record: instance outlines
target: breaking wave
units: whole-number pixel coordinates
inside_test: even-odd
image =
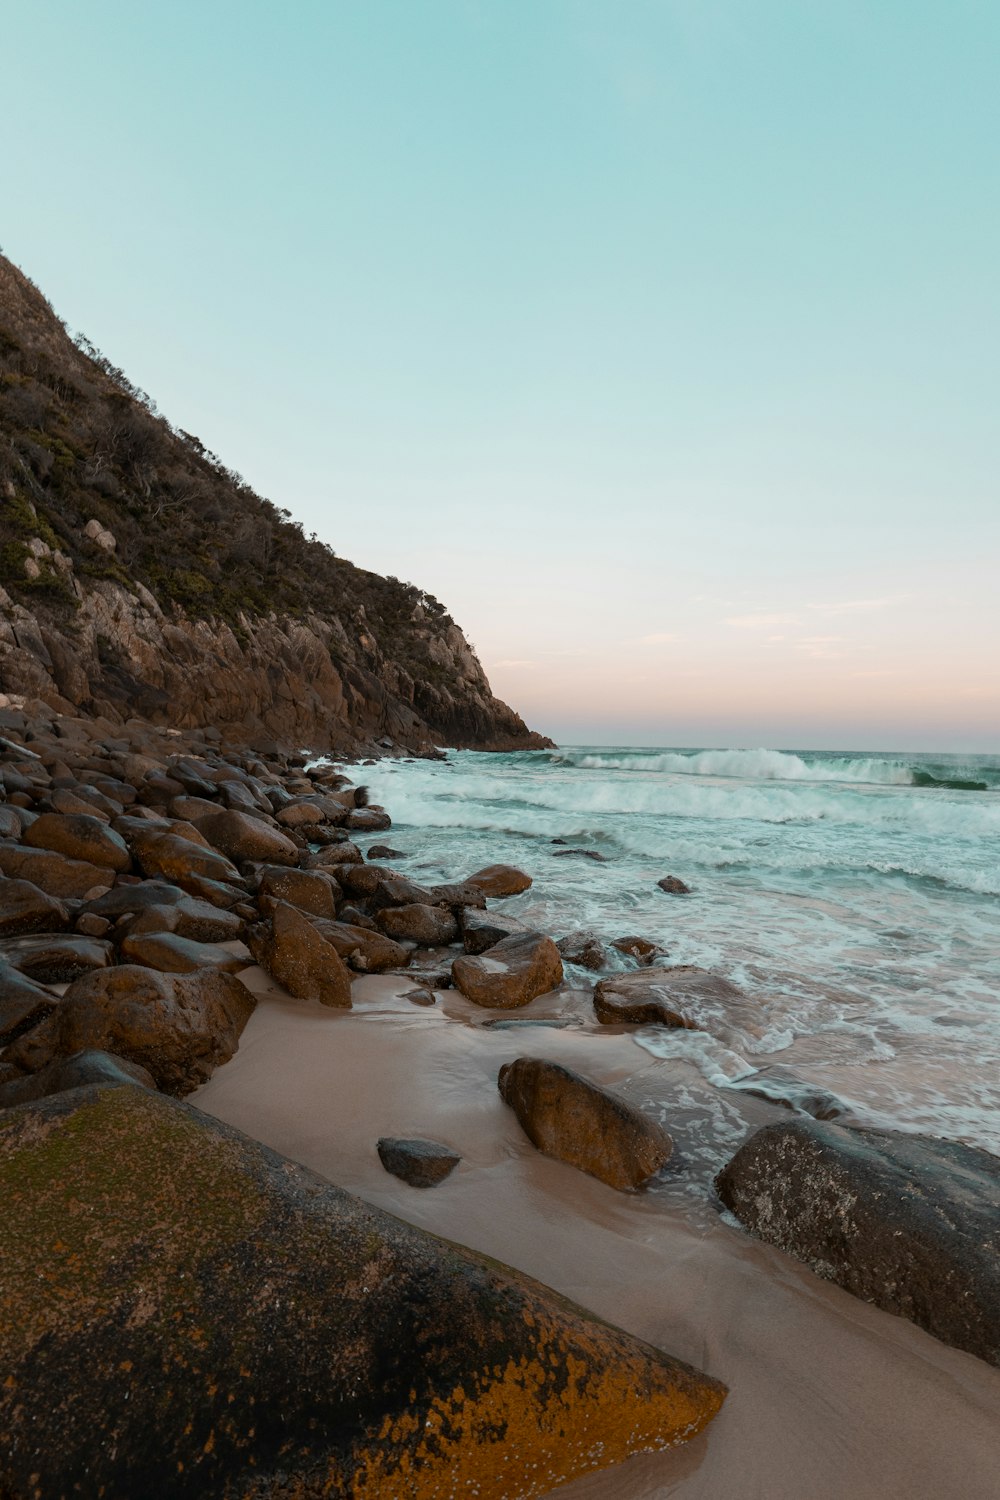
[[[990,790],[990,782],[975,775],[947,774],[973,768],[914,764],[905,759],[880,756],[835,755],[809,756],[800,753],[761,748],[684,751],[562,751],[551,754],[552,763],[584,770],[602,770],[730,778],[757,781],[832,782],[898,786],[934,787],[973,791]]]

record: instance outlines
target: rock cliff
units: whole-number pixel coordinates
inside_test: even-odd
[[[494,695],[473,649],[439,602],[411,584],[369,573],[338,557],[221,463],[196,436],[173,429],[144,394],[82,336],[74,341],[39,291],[17,268],[0,255],[0,693],[118,722],[134,716],[181,728],[214,727],[249,744],[275,741],[349,754],[386,738],[408,750],[441,743],[483,749],[532,749],[549,745]]]

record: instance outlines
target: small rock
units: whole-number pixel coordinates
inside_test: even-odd
[[[414,1187],[427,1188],[437,1185],[449,1175],[461,1160],[460,1156],[448,1147],[430,1140],[393,1138],[382,1137],[377,1144],[378,1154],[386,1170]]]
[[[403,993],[402,997],[411,1003],[425,1007],[433,1007],[436,1003],[436,998],[432,990],[424,988],[414,988]]]
[[[90,912],[85,912],[76,919],[75,925],[76,931],[84,935],[97,938],[104,938],[111,929],[112,925],[109,919]]]
[[[376,860],[393,859],[406,857],[406,852],[397,850],[385,845],[372,845],[367,852],[367,858],[370,860]]]
[[[585,931],[570,935],[558,941],[556,945],[564,961],[583,967],[591,971],[598,971],[605,967],[607,959],[606,949],[594,933]]]
[[[660,889],[667,893],[681,895],[691,893],[691,889],[686,883],[676,876],[670,875],[659,880],[657,884]]]
[[[664,951],[651,941],[639,936],[630,935],[612,941],[612,946],[618,951],[635,959],[639,965],[646,966],[651,965],[656,956],[663,955]]]

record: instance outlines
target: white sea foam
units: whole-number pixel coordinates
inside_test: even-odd
[[[796,754],[762,748],[755,749],[707,750],[689,753],[677,752],[632,753],[621,755],[586,752],[564,757],[565,762],[586,769],[723,777],[769,781],[856,782],[889,785],[913,785],[913,769],[905,762],[874,758],[832,758],[808,762]]]

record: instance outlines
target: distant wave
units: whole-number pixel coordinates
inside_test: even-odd
[[[883,785],[950,788],[954,790],[989,791],[988,782],[973,778],[937,774],[902,760],[874,757],[820,757],[808,760],[795,753],[760,748],[754,749],[705,750],[687,753],[672,751],[608,753],[584,750],[558,752],[550,758],[557,764],[588,770],[601,770],[735,778],[756,781],[840,782]]]

